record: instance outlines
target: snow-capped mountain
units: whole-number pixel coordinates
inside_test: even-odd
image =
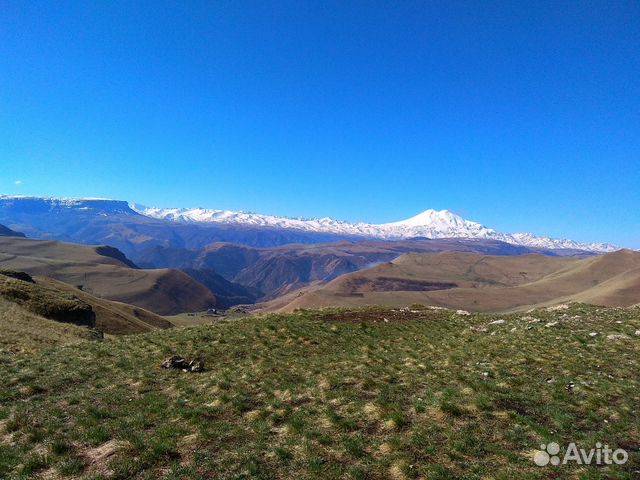
[[[327,218],[314,219],[292,218],[236,211],[195,208],[152,208],[124,201],[95,198],[61,198],[0,195],[0,208],[4,213],[2,217],[12,221],[19,215],[44,216],[54,218],[73,212],[98,218],[114,218],[121,216],[162,220],[171,223],[201,225],[239,226],[308,235],[328,235],[334,238],[350,238],[359,237],[373,239],[398,240],[419,237],[434,238],[454,238],[495,240],[526,247],[548,249],[568,249],[602,253],[618,250],[615,245],[599,243],[581,243],[564,239],[557,239],[526,233],[502,233],[476,222],[467,220],[447,210],[438,211],[430,209],[406,220],[383,224],[353,223]]]
[[[600,243],[581,243],[564,239],[557,239],[525,233],[507,234],[498,232],[479,223],[467,220],[447,210],[438,211],[430,209],[404,221],[383,224],[351,223],[328,218],[314,219],[291,218],[235,211],[195,208],[191,209],[179,208],[153,208],[132,204],[131,208],[142,215],[153,218],[185,223],[225,224],[295,230],[299,231],[392,240],[420,237],[435,238],[461,238],[498,240],[512,244],[530,247],[553,249],[574,249],[595,252],[610,252],[619,249],[615,245]]]
[[[0,195],[0,205],[3,209],[10,210],[14,209],[33,214],[42,214],[69,211],[81,211],[89,213],[92,212],[103,216],[108,215],[135,214],[126,201],[114,200],[103,198],[66,198],[25,196],[17,195]]]

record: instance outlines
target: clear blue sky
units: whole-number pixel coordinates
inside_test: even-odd
[[[351,1],[173,1],[28,2],[0,0],[0,193],[65,196],[97,196],[124,199],[157,206],[195,206],[245,210],[293,216],[328,216],[355,221],[385,222],[409,217],[427,208],[448,209],[502,231],[521,231],[640,247],[640,1],[429,1],[425,2]]]

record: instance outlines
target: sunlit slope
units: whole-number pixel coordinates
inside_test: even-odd
[[[108,334],[125,334],[142,333],[158,328],[169,328],[173,325],[163,317],[138,307],[97,297],[65,283],[46,277],[33,277],[27,281],[11,277],[9,271],[0,272],[0,298],[34,314],[44,317],[53,322],[79,325],[93,328]]]
[[[584,259],[576,259],[528,255],[512,257],[485,256],[465,253],[413,254],[404,255],[395,261],[366,270],[342,276],[326,285],[308,289],[284,306],[280,303],[276,308],[287,311],[297,308],[310,308],[326,306],[399,305],[418,303],[477,311],[504,311],[575,301],[611,306],[629,306],[640,302],[640,253],[627,250],[621,250],[610,254]]]
[[[33,353],[54,346],[65,345],[99,339],[97,332],[75,325],[53,321],[33,313],[15,303],[0,297],[0,358]]]
[[[108,247],[95,247],[18,238],[2,237],[0,241],[0,268],[26,272],[32,275],[48,276],[74,286],[82,285],[84,290],[97,296],[139,306],[161,315],[203,310],[215,303],[215,298],[209,290],[185,274],[176,270],[168,269],[144,270],[135,268],[118,250]]]

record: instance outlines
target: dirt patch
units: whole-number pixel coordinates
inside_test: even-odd
[[[88,449],[82,452],[81,455],[85,460],[87,468],[87,473],[103,475],[109,475],[113,472],[109,469],[109,464],[114,457],[120,452],[127,449],[131,446],[127,441],[111,440],[95,448]]]
[[[39,480],[59,480],[63,479],[63,478],[60,473],[59,473],[53,468],[49,468],[39,473],[36,477]]]
[[[344,295],[360,295],[364,292],[378,292],[401,291],[430,291],[450,289],[459,286],[455,283],[449,282],[437,282],[425,280],[381,276],[371,279],[364,277],[355,277],[351,279],[345,284],[341,293]]]

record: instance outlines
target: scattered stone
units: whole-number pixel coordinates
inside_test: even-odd
[[[467,316],[471,313],[465,310],[458,310],[457,309],[456,314],[461,315]]]
[[[504,324],[505,322],[504,318],[499,320],[496,320],[489,323],[489,325],[497,325]]]
[[[193,360],[189,362],[189,366],[187,371],[196,372],[200,372],[204,371],[205,367],[204,362],[201,360]]]
[[[230,307],[227,311],[227,313],[232,314],[246,314],[250,313],[250,306],[246,305],[235,305],[237,306]]]
[[[635,333],[636,336],[640,336],[640,330],[636,330]]]
[[[175,368],[180,369],[185,368],[187,365],[187,361],[182,357],[175,355],[167,359],[162,363],[162,367],[167,369],[171,368]]]
[[[482,326],[473,326],[469,328],[471,329],[470,330],[474,332],[478,332],[483,333],[488,331],[486,327]]]
[[[556,321],[553,321],[555,322],[550,322],[546,324],[545,323],[545,327],[549,328],[555,326],[560,322]]]
[[[180,356],[174,355],[163,362],[161,366],[166,369],[178,369],[184,372],[202,372],[205,368],[203,360],[194,360],[188,361],[184,358]]]
[[[570,309],[568,304],[559,304],[561,305],[552,306],[547,308],[546,310],[550,312],[564,310]]]
[[[565,387],[565,388],[568,392],[572,394],[575,387],[575,383],[573,382],[569,382]]]
[[[609,340],[624,340],[632,338],[628,336],[629,335],[621,334],[611,334],[606,337]]]
[[[596,332],[593,332],[589,333],[590,338],[591,337],[594,337],[598,335],[598,333]]]

